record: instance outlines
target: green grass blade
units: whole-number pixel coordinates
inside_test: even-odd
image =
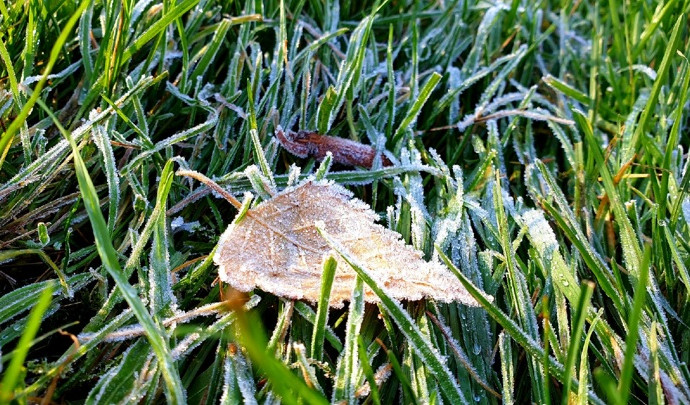
[[[0,402],[5,403],[10,403],[14,397],[14,393],[15,387],[19,382],[21,370],[33,340],[40,326],[42,318],[44,314],[51,302],[53,288],[52,284],[48,284],[41,294],[30,314],[21,337],[14,351],[9,365],[4,373],[0,387]]]
[[[585,282],[581,288],[580,299],[573,315],[572,337],[568,350],[568,354],[565,366],[565,381],[563,391],[562,404],[566,405],[570,403],[571,399],[571,393],[570,388],[572,380],[570,377],[575,367],[575,362],[580,351],[580,344],[586,318],[594,288],[594,283],[590,282]]]
[[[630,140],[632,152],[638,151],[640,139],[643,135],[651,118],[657,104],[661,88],[665,84],[665,80],[671,66],[671,58],[676,55],[676,49],[678,48],[683,26],[684,15],[680,15],[676,20],[667,45],[665,49],[664,55],[658,70],[656,79],[652,87],[650,96],[646,105],[641,114],[631,141]]]
[[[408,374],[404,372],[393,350],[388,349],[386,352],[388,360],[391,365],[393,372],[396,376],[402,388],[404,394],[403,399],[413,404],[417,405],[417,400],[412,389],[411,383],[408,377]]]
[[[267,187],[271,187],[267,191],[271,194],[275,192],[275,180],[272,171],[270,167],[258,136],[258,131],[255,129],[250,129],[250,135],[254,149],[255,155],[261,169],[261,173],[268,181]]]
[[[652,38],[652,34],[656,31],[659,26],[674,9],[677,6],[678,0],[670,0],[664,4],[664,7],[659,10],[652,17],[649,25],[646,26],[644,32],[639,37],[639,42],[636,43],[631,58],[636,59],[645,48],[648,41]]]
[[[204,47],[203,54],[190,76],[190,83],[194,83],[198,78],[203,77],[218,53],[221,45],[225,39],[226,35],[232,24],[231,20],[227,19],[223,19],[218,24],[214,31],[214,36],[210,43]]]
[[[331,100],[326,128],[322,133],[327,133],[330,129],[340,109],[345,101],[349,94],[354,94],[354,87],[359,85],[359,81],[364,60],[366,47],[371,30],[375,15],[370,15],[363,18],[359,25],[353,30],[348,47],[344,63],[339,71],[334,90],[334,96]],[[374,8],[373,13],[376,13]]]
[[[648,396],[650,405],[661,405],[665,403],[664,399],[663,388],[660,378],[659,347],[656,322],[653,322],[651,328],[651,332],[649,336],[649,347],[650,351],[649,366],[649,373],[648,377],[649,381],[648,390]]]
[[[684,70],[681,70],[684,74],[682,85],[680,89],[680,94],[678,104],[675,112],[674,122],[669,134],[664,154],[662,178],[661,179],[660,195],[665,196],[669,194],[669,182],[672,168],[671,164],[674,148],[677,148],[683,116],[683,107],[686,102],[690,85],[690,62],[685,58]],[[660,198],[658,202],[659,206],[658,215],[659,218],[665,218],[667,213],[666,210],[668,202],[666,198]],[[670,217],[671,228],[675,230],[675,224],[677,220],[677,216],[673,210]],[[682,201],[684,195],[682,191],[677,199],[678,202]]]
[[[499,240],[507,271],[506,282],[510,299],[513,304],[520,325],[531,338],[539,344],[539,335],[536,316],[527,292],[526,281],[522,273],[518,271],[514,249],[510,234],[503,198],[503,191],[501,184],[499,172],[495,171],[496,180],[493,187],[493,206],[496,218]],[[535,381],[544,373],[539,357],[530,358],[529,369],[530,377]],[[535,401],[541,403],[545,402],[545,396],[540,386],[536,385],[532,394]]]
[[[651,250],[648,246],[640,263],[640,273],[636,284],[632,309],[629,316],[627,324],[627,336],[625,342],[625,353],[623,365],[618,386],[618,397],[617,402],[620,404],[627,404],[630,394],[633,375],[635,370],[634,365],[634,358],[637,352],[637,345],[639,334],[639,326],[641,319],[644,305],[647,298],[647,286],[650,267],[650,262]]]
[[[615,214],[618,225],[626,265],[628,270],[633,276],[637,277],[640,271],[639,266],[641,255],[640,245],[629,218],[621,200],[620,194],[616,188],[613,178],[609,170],[603,153],[599,147],[596,140],[591,126],[582,112],[576,110],[574,113],[575,120],[583,131],[591,152],[597,163],[611,207]]]
[[[510,405],[515,403],[514,395],[515,385],[515,363],[512,352],[512,347],[510,343],[510,338],[503,332],[499,334],[499,348],[501,363],[501,375],[503,387],[503,391],[502,400],[505,405]]]
[[[10,55],[6,47],[4,42],[4,38],[0,35],[0,58],[5,66],[7,74],[7,78],[9,82],[9,88],[13,95],[15,108],[21,111],[22,107],[22,97],[19,91],[18,81]]]
[[[224,405],[231,405],[239,403],[242,401],[247,404],[251,404],[256,403],[254,386],[253,381],[249,372],[248,362],[241,352],[236,352],[236,346],[232,349],[227,351],[224,363],[224,381],[223,394],[219,402]]]
[[[57,275],[65,297],[73,297],[74,293],[71,288],[64,273],[43,250],[37,249],[23,249],[21,250],[0,251],[0,262],[11,260],[18,256],[32,254],[39,256]],[[2,319],[0,316],[0,323],[2,323]]]
[[[331,403],[344,402],[350,404],[356,403],[355,394],[357,387],[357,377],[358,359],[357,338],[360,334],[362,324],[364,315],[364,289],[362,280],[358,277],[352,292],[350,307],[346,327],[346,333],[344,345],[344,351],[342,352],[338,362],[334,384],[334,389]]]
[[[379,391],[376,380],[375,381],[374,373],[370,365],[371,361],[367,354],[361,335],[357,337],[358,348],[359,362],[361,366],[366,379],[369,384],[371,402],[376,405],[380,405],[380,396]]]
[[[197,4],[200,0],[185,0],[177,4],[163,15],[163,17],[150,26],[125,49],[120,58],[120,63],[123,64],[128,61],[131,57],[147,43],[155,38],[175,20],[188,11]]]
[[[316,316],[316,321],[314,325],[313,330],[310,354],[311,358],[321,361],[323,354],[323,348],[326,331],[326,327],[328,319],[328,314],[331,291],[336,271],[337,263],[333,257],[329,256],[323,263],[323,272],[321,278],[321,293],[318,304]]]
[[[139,339],[123,353],[122,357],[119,362],[113,365],[92,388],[86,400],[86,404],[111,403],[120,403],[125,401],[129,396],[131,391],[138,382],[140,372],[147,372],[141,369],[149,364],[151,354],[151,347],[145,339]]]
[[[154,224],[152,247],[150,256],[149,283],[149,305],[155,317],[172,315],[171,307],[175,305],[176,299],[172,287],[172,270],[170,262],[170,238],[168,234],[167,219],[165,215],[158,215]],[[174,176],[173,169],[173,160],[168,160],[160,176],[160,181],[158,187],[155,210],[161,213],[166,211],[168,197]]]
[[[589,347],[592,336],[595,332],[597,323],[599,322],[604,311],[600,309],[597,314],[596,318],[592,321],[589,329],[584,341],[582,350],[580,356],[580,369],[579,376],[580,386],[578,392],[578,403],[585,405],[588,403],[586,390],[587,390],[589,378],[589,368],[588,361]]]
[[[0,326],[15,318],[36,305],[39,297],[45,289],[52,285],[54,281],[44,281],[33,283],[17,289],[5,294],[0,297]],[[72,276],[66,278],[66,282],[70,290],[74,292],[79,290],[93,279],[92,275],[88,273],[83,273]],[[59,293],[56,290],[55,294]]]
[[[433,72],[420,91],[417,97],[412,104],[399,125],[393,135],[393,144],[396,144],[401,138],[404,132],[408,130],[419,114],[422,108],[431,96],[431,94],[438,84],[442,77],[438,72]]]
[[[108,229],[112,235],[116,224],[120,198],[120,181],[114,154],[110,140],[105,128],[101,126],[96,126],[92,132],[94,140],[101,154],[105,173],[106,173],[109,192],[108,207]]]
[[[291,323],[294,306],[294,301],[290,300],[281,300],[281,306],[276,324],[271,337],[268,342],[266,350],[269,353],[275,353],[277,348],[284,346],[285,344],[284,340],[288,329]],[[281,354],[282,349],[277,351]]]
[[[598,283],[602,289],[613,302],[617,309],[622,313],[625,311],[624,301],[616,287],[613,274],[599,254],[595,251],[585,236],[580,227],[575,219],[565,198],[561,193],[554,179],[542,162],[537,161],[536,166],[539,172],[543,177],[551,189],[549,194],[554,197],[558,205],[558,209],[548,201],[544,199],[539,200],[543,208],[549,215],[555,219],[561,230],[576,247],[582,256],[589,269],[593,272]]]
[[[318,131],[322,134],[327,134],[329,130],[329,124],[331,113],[336,106],[337,96],[336,90],[333,86],[329,86],[318,108],[317,113],[317,127]]]
[[[300,315],[303,318],[313,325],[315,324],[316,320],[316,313],[306,304],[302,302],[295,302],[295,309]],[[341,353],[344,347],[343,344],[333,330],[326,324],[325,331],[325,338],[331,345],[337,351]]]

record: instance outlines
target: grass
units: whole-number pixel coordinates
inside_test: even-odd
[[[0,401],[235,403],[240,402],[337,403],[690,403],[690,272],[690,221],[687,96],[690,83],[687,1],[532,2],[271,0],[242,3],[211,0],[143,1],[49,1],[0,2]],[[326,260],[320,303],[295,302],[258,291],[239,297],[217,282],[212,258],[222,231],[252,205],[309,174],[345,185],[380,214],[381,221],[428,257],[443,261],[481,304],[481,308],[435,302],[396,302],[376,282],[373,269],[323,234],[335,251],[351,263],[360,280],[346,309],[327,308],[335,264]],[[276,128],[314,129],[388,150],[397,164],[359,169],[294,157],[280,147],[273,133]],[[202,172],[238,196],[251,191],[238,210],[186,177],[173,175],[179,169]],[[364,304],[362,288],[369,288],[381,298],[380,305]]]

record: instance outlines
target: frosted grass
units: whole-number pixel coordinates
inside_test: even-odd
[[[116,260],[126,264],[121,276],[138,285],[136,294],[166,328],[189,402],[265,402],[289,402],[233,339],[234,314],[210,311],[189,321],[184,318],[228,297],[212,265],[219,234],[239,214],[204,188],[174,177],[166,197],[153,197],[166,186],[165,163],[208,174],[238,195],[249,191],[265,199],[312,176],[343,185],[425,253],[435,244],[434,259],[450,255],[483,299],[483,309],[426,301],[404,306],[420,335],[400,333],[397,321],[384,307],[363,307],[355,363],[347,379],[348,401],[391,402],[415,392],[420,400],[457,402],[451,380],[469,402],[490,403],[495,400],[476,382],[481,378],[508,403],[560,401],[564,381],[577,385],[577,402],[610,400],[605,377],[613,379],[622,366],[634,365],[632,384],[640,400],[687,401],[690,375],[683,363],[682,306],[690,281],[686,266],[690,205],[685,197],[688,179],[682,143],[688,70],[686,58],[675,50],[688,48],[677,6],[673,1],[650,12],[623,9],[620,2],[554,11],[543,4],[436,3],[419,8],[405,1],[375,9],[370,5],[287,2],[272,0],[228,8],[215,1],[186,0],[167,8],[148,0],[140,0],[124,8],[112,1],[86,5],[77,30],[66,30],[67,46],[59,46],[50,85],[37,94],[47,104],[20,122],[11,123],[24,99],[0,90],[0,118],[20,129],[4,160],[0,199],[8,206],[0,215],[0,249],[41,249],[69,280],[83,274],[73,302],[62,298],[49,309],[46,324],[74,317],[78,302],[93,304],[93,316],[85,326],[68,327],[83,343],[42,368],[45,374],[27,374],[32,397],[45,391],[57,374],[61,380],[52,402],[72,393],[81,381],[109,381],[91,393],[102,400],[144,402],[163,398],[161,377],[167,366],[152,356],[117,287],[98,264],[94,246],[84,245],[89,223],[76,187],[70,154],[47,113],[52,108],[74,137],[96,186],[95,204],[107,217],[106,231],[115,243]],[[324,396],[331,396],[337,363],[354,341],[342,341],[347,315],[331,319],[322,353],[305,354],[314,330],[315,311],[303,301],[286,301],[271,344],[280,364],[304,382],[317,382]],[[33,83],[67,17],[57,12],[46,25],[32,7],[0,5],[3,27],[16,27],[21,35],[3,38],[2,59],[19,61],[0,68],[16,95]],[[285,155],[272,136],[278,123],[293,130],[325,130],[331,136],[367,141],[394,164],[383,168],[378,155],[370,171]],[[621,360],[635,281],[636,243],[641,248],[654,240],[648,298],[641,308],[637,352],[626,364]],[[21,286],[0,299],[0,318],[6,340],[19,337],[33,293],[13,271],[23,262],[15,261],[2,269]],[[589,278],[599,283],[594,302],[603,315],[591,310],[585,314],[590,325],[578,368],[564,369],[565,355],[577,340],[570,320],[578,316],[579,282]],[[266,326],[273,327],[277,300],[270,293],[257,292],[264,300],[257,310]],[[418,356],[419,347],[436,350],[447,372]],[[458,346],[479,378],[471,378],[450,352]],[[442,319],[443,327],[431,324],[427,311]],[[104,346],[112,347],[109,357],[94,356]],[[530,378],[515,378],[518,370],[528,371]],[[495,304],[480,292],[501,297]],[[404,366],[392,374],[393,359]],[[114,318],[119,326],[103,334]],[[133,29],[119,30],[120,21]]]
[[[7,182],[0,186],[0,201],[2,201],[16,185],[21,184],[25,186],[31,183],[36,182],[43,178],[47,175],[46,169],[65,158],[70,145],[66,140],[62,139],[54,146],[40,159],[25,167]],[[92,111],[89,115],[89,120],[72,132],[72,137],[78,144],[86,134],[91,131],[93,127],[115,113],[113,107],[109,107],[100,112]],[[125,104],[136,94],[140,93],[160,80],[152,77],[143,77],[137,84],[135,88],[131,89],[127,92],[114,103],[117,105]]]
[[[108,213],[108,228],[112,234],[115,224],[119,207],[120,195],[120,183],[119,174],[116,165],[114,153],[105,127],[97,125],[92,132],[92,136],[102,156],[102,162],[105,170],[109,192],[108,204],[109,208]]]
[[[328,242],[357,272],[362,279],[382,300],[382,304],[386,309],[389,315],[394,318],[399,327],[401,332],[412,346],[416,352],[435,372],[435,377],[441,379],[440,384],[445,395],[451,400],[456,400],[466,404],[467,400],[465,398],[447,366],[438,351],[430,342],[426,341],[421,332],[407,312],[401,307],[399,303],[390,298],[382,288],[378,286],[374,280],[369,275],[370,271],[364,268],[342,248],[340,244],[326,235],[322,229],[318,228],[321,234]],[[440,376],[447,376],[445,379]]]

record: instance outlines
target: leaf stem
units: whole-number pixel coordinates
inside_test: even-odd
[[[201,182],[207,186],[221,195],[237,209],[240,210],[242,206],[241,202],[237,200],[234,196],[220,186],[212,180],[204,175],[196,171],[181,169],[177,171],[176,175],[181,176],[189,177],[197,180]]]

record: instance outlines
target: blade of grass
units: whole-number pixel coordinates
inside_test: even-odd
[[[392,367],[393,373],[396,375],[401,386],[404,394],[404,399],[411,402],[413,405],[417,405],[417,401],[412,389],[410,381],[407,374],[403,370],[400,364],[393,351],[389,349],[386,349],[387,358]]]
[[[119,175],[110,139],[106,132],[106,128],[97,125],[91,133],[98,148],[101,153],[104,171],[106,173],[109,192],[108,205],[108,228],[110,233],[113,234],[117,218],[117,214],[119,207],[120,196]],[[110,104],[115,108],[115,104]]]
[[[45,289],[54,282],[50,280],[30,284],[7,293],[0,297],[0,326],[23,313],[36,305],[38,298]],[[67,277],[66,282],[72,291],[77,291],[92,280],[93,276],[89,272]]]
[[[165,215],[158,215],[154,224],[152,246],[150,256],[149,280],[149,306],[154,317],[172,315],[172,307],[177,301],[172,288],[172,269],[170,263],[170,242],[167,227],[167,219]],[[156,210],[162,213],[166,211],[167,201],[174,177],[173,168],[173,161],[169,160],[161,171],[156,200]]]
[[[306,356],[306,349],[303,344],[294,343],[293,348],[300,368],[302,372],[303,377],[309,386],[316,389],[319,392],[323,394],[323,390],[318,381],[314,368],[310,363]]]
[[[571,386],[572,380],[570,377],[575,367],[575,363],[577,356],[580,352],[581,339],[587,314],[594,289],[594,283],[590,282],[584,282],[581,288],[580,298],[573,318],[572,335],[568,351],[567,359],[565,365],[565,373],[564,377],[565,381],[563,391],[562,404],[566,405],[571,402]]]
[[[232,24],[232,20],[225,18],[216,25],[213,38],[209,44],[204,47],[204,53],[191,74],[189,83],[197,82],[196,81],[198,77],[203,77],[218,53],[221,45],[225,39],[226,35]]]
[[[338,361],[331,402],[334,403],[344,402],[350,404],[356,403],[355,394],[357,387],[357,370],[358,366],[357,339],[361,332],[361,327],[364,316],[364,292],[362,279],[358,277],[352,292],[352,297],[350,305],[346,327],[346,334],[344,344],[345,348]]]
[[[499,236],[499,241],[507,270],[506,282],[510,299],[514,307],[520,325],[539,346],[539,334],[536,316],[527,291],[526,280],[522,273],[518,271],[514,248],[512,243],[504,204],[500,173],[496,169],[493,187],[493,204]],[[528,370],[532,379],[536,381],[544,372],[539,357],[534,357],[530,359]],[[541,403],[545,403],[545,397],[541,385],[535,385],[532,394],[535,401]]]
[[[276,353],[276,355],[282,352],[282,347],[286,344],[284,341],[287,331],[291,324],[294,305],[294,300],[281,300],[278,318],[271,337],[268,342],[266,349],[267,353]],[[279,349],[277,353],[275,349]]]
[[[630,394],[633,375],[635,370],[634,365],[634,358],[637,352],[637,345],[639,334],[639,326],[647,297],[647,286],[650,269],[651,252],[651,248],[647,247],[641,260],[639,277],[636,284],[633,302],[633,306],[628,319],[627,325],[627,335],[625,343],[625,353],[623,365],[618,385],[618,404],[627,404]]]
[[[22,97],[19,90],[18,82],[16,74],[10,55],[5,45],[4,35],[0,35],[0,58],[5,66],[8,82],[9,80],[9,88],[12,94],[14,101],[14,106],[20,113],[22,109]]]
[[[620,313],[624,313],[625,307],[623,299],[620,293],[616,288],[615,280],[614,276],[602,258],[593,248],[578,224],[565,198],[558,187],[555,180],[546,167],[541,161],[536,161],[535,164],[539,172],[551,189],[550,196],[554,196],[559,209],[555,207],[548,201],[542,197],[539,201],[544,210],[555,219],[560,228],[579,251],[588,267],[594,274],[598,284],[606,294],[613,302],[616,308]]]
[[[433,72],[420,91],[419,94],[409,109],[396,130],[393,135],[392,144],[395,145],[400,141],[403,134],[415,120],[419,114],[422,108],[431,96],[431,94],[438,84],[442,77],[439,73]]]
[[[334,91],[334,96],[330,105],[326,128],[325,134],[330,129],[346,98],[353,97],[354,91],[354,86],[358,86],[365,55],[366,48],[374,19],[375,19],[375,11],[372,14],[363,18],[359,25],[353,30],[345,59],[338,74]]]
[[[326,327],[328,319],[328,311],[331,291],[336,270],[337,263],[333,257],[329,256],[323,263],[323,272],[321,278],[321,293],[317,308],[316,319],[313,330],[310,354],[311,358],[321,361],[323,354],[323,348],[326,331]]]
[[[649,338],[649,347],[650,351],[649,366],[649,376],[648,397],[650,405],[660,405],[665,403],[664,400],[663,387],[660,378],[660,368],[658,352],[659,350],[659,345],[657,335],[657,327],[656,322],[652,322],[651,331]]]
[[[53,290],[52,282],[46,286],[30,314],[24,330],[20,339],[14,351],[9,365],[4,373],[0,387],[0,403],[9,403],[13,400],[15,387],[19,382],[21,370],[31,345],[31,343],[39,329],[43,315],[50,304]]]
[[[374,375],[374,373],[371,367],[371,359],[368,357],[366,348],[362,339],[361,335],[357,337],[359,361],[366,379],[369,384],[371,402],[376,405],[380,405],[380,398],[379,391]]]
[[[597,313],[597,315],[591,323],[590,327],[584,341],[582,350],[580,356],[580,369],[579,378],[580,386],[578,392],[578,402],[583,405],[587,405],[587,391],[589,376],[589,367],[588,362],[589,346],[592,336],[596,329],[596,325],[600,320],[603,313],[603,309],[600,309]]]
[[[680,129],[681,129],[684,109],[683,107],[686,102],[690,85],[690,63],[684,56],[684,69],[680,71],[684,74],[677,107],[675,113],[674,122],[669,134],[665,149],[660,191],[660,196],[665,196],[669,194],[669,182],[671,170],[671,162],[673,155],[673,151],[678,145]],[[659,218],[666,218],[666,211],[668,202],[666,198],[660,198],[658,202],[659,205],[657,214]],[[671,223],[671,229],[675,229],[675,224],[678,217],[671,211],[670,225]],[[682,202],[683,198],[683,193],[681,192],[677,200]]]
[[[676,6],[677,0],[670,0],[656,13],[652,17],[650,23],[645,28],[644,32],[638,37],[640,41],[636,43],[632,53],[632,60],[637,59],[641,52],[644,50],[647,43],[652,38],[652,34],[656,31],[659,26],[674,9]]]
[[[515,403],[515,399],[514,395],[515,389],[515,363],[513,359],[512,348],[509,338],[505,332],[500,332],[498,341],[501,363],[501,375],[503,387],[503,391],[502,400],[504,404],[511,405]]]
[[[138,382],[142,367],[149,367],[149,357],[153,355],[151,352],[151,347],[145,339],[139,339],[124,352],[119,362],[113,365],[98,381],[93,387],[86,399],[86,403],[96,404],[97,403],[119,403],[126,402],[134,385]]]
[[[64,294],[67,297],[73,297],[74,293],[69,284],[66,276],[64,273],[42,249],[22,249],[18,250],[0,251],[0,263],[22,255],[33,254],[38,255],[50,268],[54,270],[58,278]]]
[[[589,147],[590,154],[593,155],[598,167],[603,180],[603,184],[611,206],[614,211],[619,230],[625,262],[627,269],[634,277],[638,277],[640,271],[639,266],[641,258],[641,252],[640,245],[624,206],[609,169],[604,155],[594,137],[593,129],[584,114],[578,110],[574,110],[573,115],[579,127],[583,131]]]
[[[125,63],[132,57],[134,53],[141,49],[145,44],[156,37],[172,23],[176,19],[180,17],[196,5],[200,0],[185,0],[179,3],[178,3],[157,21],[151,25],[126,48],[122,54],[120,61],[121,65]]]
[[[295,302],[295,309],[300,315],[303,318],[313,325],[316,321],[316,314],[308,305],[303,302]],[[330,327],[326,325],[325,330],[325,338],[337,352],[342,352],[343,348],[343,344],[335,333]]]
[[[634,133],[630,142],[630,148],[634,154],[639,149],[638,145],[642,136],[647,129],[647,125],[652,116],[653,112],[657,109],[655,107],[659,102],[659,96],[661,89],[666,83],[666,78],[670,69],[672,57],[676,54],[676,50],[679,45],[683,26],[682,22],[686,19],[682,13],[676,20],[667,45],[666,46],[663,58],[657,72],[657,76],[652,87],[650,96],[645,107],[642,111]]]

